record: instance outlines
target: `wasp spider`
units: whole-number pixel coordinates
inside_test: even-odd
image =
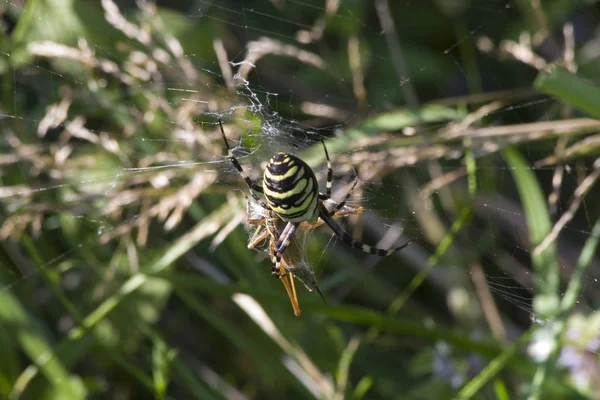
[[[327,162],[327,177],[326,190],[324,194],[319,192],[318,183],[314,172],[304,161],[290,153],[281,152],[274,155],[268,163],[263,175],[262,186],[256,183],[246,174],[234,155],[227,141],[221,121],[219,121],[220,128],[228,153],[228,157],[234,166],[243,178],[249,188],[251,197],[263,208],[274,213],[287,224],[277,239],[275,246],[275,254],[274,271],[280,270],[279,264],[295,233],[302,222],[316,224],[320,218],[332,231],[348,245],[364,252],[379,256],[387,256],[403,249],[414,242],[416,238],[411,239],[402,245],[386,250],[367,245],[353,238],[331,217],[345,205],[346,198],[334,210],[329,211],[323,202],[331,198],[333,175],[332,164],[325,143],[321,139]],[[256,192],[264,194],[266,203],[259,197]]]

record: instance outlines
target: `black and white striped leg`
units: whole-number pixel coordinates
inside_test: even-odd
[[[323,146],[325,152],[327,164],[327,176],[326,191],[325,195],[321,194],[318,196],[323,200],[328,200],[331,196],[333,179],[333,175],[332,164],[324,141],[321,138],[321,142]]]
[[[281,268],[281,257],[277,252],[276,250],[272,252],[271,257],[272,266],[271,273],[274,276],[281,279],[287,272],[285,273],[280,272],[286,270]]]
[[[277,245],[274,245],[271,249],[270,254],[271,252],[271,259],[272,265],[271,274],[279,279],[283,279],[288,273],[286,269],[282,267],[281,262],[282,264],[282,258],[281,254],[277,250]]]
[[[278,256],[282,256],[289,245],[299,225],[299,223],[288,222],[276,243],[276,251]]]
[[[240,174],[244,180],[250,190],[250,194],[257,203],[261,205],[264,209],[270,210],[270,207],[256,195],[255,191],[262,193],[263,191],[262,187],[251,180],[247,175],[239,163],[234,155],[232,150],[229,145],[226,137],[224,131],[223,126],[221,120],[219,120],[219,124],[223,139],[225,143],[228,154],[227,156],[230,160],[236,169]]]
[[[346,194],[340,203],[337,204],[334,209],[329,212],[330,217],[334,215],[344,207],[348,199],[351,195],[358,182],[358,178],[357,180],[356,178],[352,186]],[[321,200],[326,199],[326,195],[321,193],[319,193],[319,197]]]
[[[355,180],[349,191],[346,194],[340,203],[336,205],[336,206],[329,214],[330,217],[340,210],[344,207],[348,199],[351,195],[358,182],[358,179],[355,179]]]
[[[319,204],[319,216],[330,228],[337,236],[350,246],[354,248],[373,255],[382,256],[388,256],[407,247],[420,238],[422,235],[416,238],[412,238],[402,245],[388,250],[377,248],[363,243],[352,238],[330,215],[328,211],[323,204]]]

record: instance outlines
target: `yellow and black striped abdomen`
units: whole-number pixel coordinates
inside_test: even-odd
[[[314,172],[304,161],[289,153],[277,153],[269,162],[265,170],[263,178],[263,189],[267,203],[271,208],[283,221],[298,222],[310,220],[315,216],[318,199],[318,184]]]

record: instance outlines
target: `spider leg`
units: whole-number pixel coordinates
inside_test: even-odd
[[[333,175],[332,164],[324,141],[321,138],[321,142],[323,146],[325,152],[327,164],[327,174],[326,193],[324,194],[319,194],[319,198],[322,200],[328,200],[331,196],[333,179]]]
[[[254,249],[257,245],[265,240],[269,234],[270,233],[266,230],[262,230],[261,226],[259,226],[259,227],[251,238],[247,246],[250,249]]]
[[[296,223],[288,222],[280,236],[277,241],[276,245],[275,245],[278,256],[282,256],[289,245],[300,223]]]
[[[330,217],[329,213],[323,204],[319,203],[319,216],[330,228],[333,232],[347,244],[352,247],[367,253],[379,256],[388,256],[407,247],[420,238],[422,235],[416,238],[412,238],[402,245],[388,250],[377,248],[363,243],[352,238],[334,219]]]
[[[344,207],[348,199],[351,195],[358,182],[358,179],[355,179],[353,184],[340,203],[336,205],[336,206],[329,214],[330,217],[337,213],[340,210]]]
[[[353,190],[356,186],[358,182],[356,178],[353,184],[340,203],[336,205],[334,209],[328,212],[329,217],[342,216],[358,214],[362,214],[363,210],[361,206],[353,210],[347,210],[341,211],[345,205]],[[312,224],[307,221],[302,222],[299,229],[313,229],[323,224],[325,222],[320,218],[316,223],[312,223]],[[319,192],[319,198],[326,196]]]
[[[270,207],[256,195],[255,191],[262,193],[263,191],[262,187],[254,182],[252,180],[245,172],[237,160],[232,150],[229,145],[226,137],[224,131],[221,120],[219,120],[219,124],[223,139],[225,143],[228,154],[227,156],[230,160],[236,169],[240,174],[244,180],[250,190],[250,194],[256,202],[260,204],[264,208],[270,210]]]
[[[333,218],[339,218],[354,215],[361,215],[365,210],[361,207],[352,209],[336,211],[330,215]],[[305,221],[300,224],[298,229],[303,230],[307,230],[314,229],[321,226],[325,223],[320,217],[316,222],[312,224]]]

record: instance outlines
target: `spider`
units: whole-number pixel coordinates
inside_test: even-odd
[[[327,162],[327,175],[326,190],[324,194],[319,192],[318,184],[314,171],[301,159],[290,153],[278,152],[270,159],[264,171],[262,185],[253,182],[240,165],[228,143],[221,121],[219,119],[219,125],[228,154],[227,156],[248,186],[250,195],[262,208],[273,213],[286,224],[275,244],[273,267],[274,272],[281,271],[281,259],[292,240],[301,223],[306,222],[313,225],[318,223],[319,219],[325,223],[343,241],[350,246],[367,253],[379,256],[388,256],[409,246],[419,238],[412,238],[402,245],[386,250],[367,245],[351,237],[333,218],[334,214],[345,205],[346,198],[331,211],[327,209],[324,202],[331,198],[333,179],[333,171],[331,161],[324,141],[321,139]],[[266,202],[259,197],[256,192],[263,194]]]
[[[304,259],[300,243],[293,238],[285,254],[281,255],[281,261],[277,270],[276,243],[280,235],[280,231],[276,223],[282,221],[270,215],[264,215],[265,210],[261,210],[257,213],[253,213],[250,198],[243,192],[246,202],[246,220],[249,225],[257,225],[258,227],[248,243],[248,248],[253,249],[268,238],[269,239],[268,250],[271,261],[273,265],[272,274],[281,280],[289,297],[295,316],[299,317],[302,313],[300,309],[294,281],[294,277],[298,278],[310,292],[316,290],[324,301],[326,301],[317,284],[313,270],[309,263]],[[365,210],[361,207],[348,207],[340,203],[332,213],[334,218],[362,214]],[[300,223],[298,230],[310,230],[322,225],[324,221],[319,219],[315,225],[304,222]],[[344,203],[349,196],[357,181],[345,196]],[[273,212],[266,210],[267,214],[273,214]]]

